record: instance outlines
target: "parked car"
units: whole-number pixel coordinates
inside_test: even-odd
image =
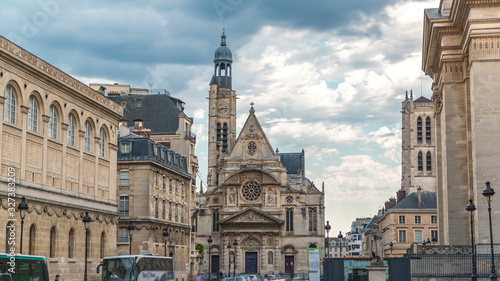
[[[245,281],[260,281],[260,277],[258,275],[254,274],[241,274],[237,276],[244,277],[245,279]]]
[[[235,277],[228,277],[223,279],[223,281],[247,281],[247,279],[241,276],[237,276]]]
[[[275,275],[268,275],[270,281],[271,280],[275,280],[280,279]]]

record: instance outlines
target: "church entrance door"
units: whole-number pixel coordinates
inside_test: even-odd
[[[294,274],[294,256],[285,256],[285,274]]]
[[[245,273],[257,273],[257,252],[246,252],[245,255]]]

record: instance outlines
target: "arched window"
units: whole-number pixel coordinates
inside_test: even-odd
[[[33,95],[29,96],[28,105],[29,109],[28,114],[28,130],[35,132],[37,132],[38,128],[38,124],[39,108],[38,102],[35,96]]]
[[[102,260],[105,256],[106,237],[106,233],[104,231],[101,233],[100,246],[100,257]]]
[[[426,169],[427,171],[431,171],[432,169],[431,157],[431,153],[429,150],[426,155]]]
[[[427,117],[426,120],[426,143],[431,143],[431,122],[430,117]]]
[[[7,85],[5,89],[4,96],[5,96],[4,111],[4,121],[14,124],[16,123],[16,105],[17,99],[15,90],[13,86],[11,85]]]
[[[84,141],[84,150],[88,152],[91,152],[91,145],[92,133],[91,126],[88,120],[85,122]]]
[[[56,228],[54,225],[51,229],[50,236],[49,256],[52,258],[56,256],[56,239],[57,241],[56,232]]]
[[[35,255],[36,243],[36,228],[35,224],[33,224],[30,226],[29,237],[29,255]]]
[[[68,243],[68,258],[74,258],[75,240],[75,231],[72,227],[69,232]]]
[[[316,232],[317,230],[317,209],[315,208],[309,208],[309,231],[312,232]]]
[[[418,117],[417,122],[417,141],[418,143],[422,143],[422,121],[421,117]]]
[[[419,152],[418,155],[418,171],[423,171],[423,157],[422,152]]]
[[[219,212],[218,210],[214,210],[212,214],[212,224],[213,222],[212,230],[218,232],[219,230]]]
[[[101,128],[100,131],[99,152],[99,156],[104,157],[105,157],[106,140],[106,136],[105,133],[104,128]]]
[[[293,231],[293,208],[287,208],[286,211],[286,222],[285,220],[286,226],[286,231]]]
[[[68,116],[68,121],[67,140],[67,144],[73,146],[75,145],[75,139],[76,127],[76,123],[74,115],[71,112]]]
[[[59,121],[57,110],[55,105],[51,105],[49,109],[49,114],[50,118],[49,125],[49,137],[53,139],[57,139],[58,135],[58,125]]]
[[[274,260],[273,256],[273,252],[272,251],[268,251],[268,264],[273,264],[273,260]]]

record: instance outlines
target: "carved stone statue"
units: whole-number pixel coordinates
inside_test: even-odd
[[[379,224],[373,223],[370,238],[370,244],[371,248],[370,255],[370,260],[374,263],[381,263],[383,260],[383,252],[382,237],[382,233],[378,225]]]

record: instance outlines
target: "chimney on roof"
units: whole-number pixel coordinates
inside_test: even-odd
[[[401,202],[404,198],[405,200],[406,195],[406,191],[402,189],[401,189],[397,191],[397,203]]]
[[[385,211],[387,211],[396,205],[396,199],[394,198],[390,198],[388,202],[387,200],[385,203]]]
[[[418,204],[421,204],[422,202],[422,188],[419,186],[417,190]]]

